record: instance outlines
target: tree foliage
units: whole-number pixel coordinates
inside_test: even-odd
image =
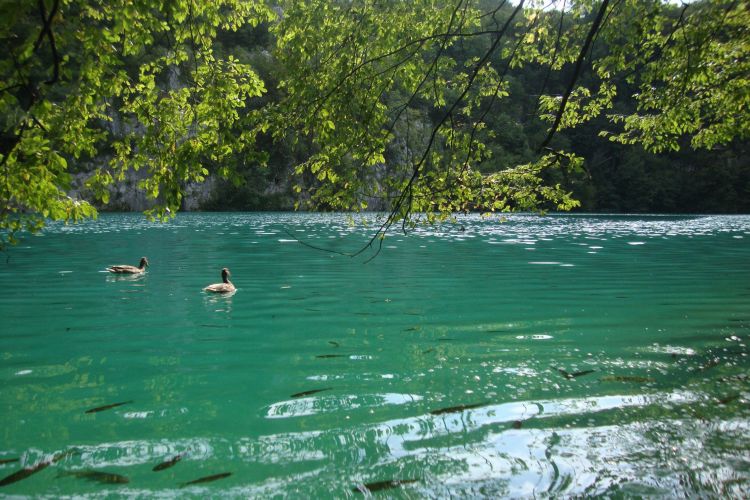
[[[663,2],[638,0],[555,2],[559,10],[545,8],[546,2],[473,2],[469,1],[435,2],[337,2],[321,1],[286,5],[284,21],[279,26],[279,58],[293,75],[305,75],[290,86],[284,110],[297,128],[315,136],[321,151],[297,171],[311,171],[321,183],[310,195],[313,202],[325,201],[340,209],[357,210],[361,193],[375,185],[388,194],[391,213],[380,231],[418,212],[440,217],[465,210],[569,209],[578,205],[563,185],[547,182],[552,178],[581,169],[582,159],[562,150],[555,134],[604,117],[600,134],[618,143],[639,144],[651,151],[676,150],[686,135],[694,148],[710,148],[748,137],[748,31],[750,11],[738,1],[699,2],[678,8]],[[498,170],[490,166],[498,161],[487,146],[492,137],[486,123],[525,96],[513,95],[509,72],[520,67],[545,68],[537,110],[531,110],[550,125],[531,162]],[[409,107],[426,106],[435,124],[408,145],[415,154],[395,170],[393,165],[384,168],[381,154],[400,127],[409,129]],[[636,100],[635,113],[620,114],[616,106],[618,96]]]
[[[35,2],[0,0],[0,37],[7,49],[0,59],[0,226],[9,240],[20,229],[38,229],[46,218],[72,220],[96,215],[90,202],[70,196],[71,175],[85,175],[93,197],[106,204],[109,186],[133,170],[145,172],[138,185],[155,203],[150,215],[163,218],[179,209],[185,185],[213,175],[238,184],[259,177],[248,173],[248,165],[263,165],[270,155],[292,162],[298,206],[353,211],[384,207],[389,213],[375,239],[400,222],[404,228],[422,218],[433,221],[461,211],[565,210],[577,207],[570,180],[588,177],[598,163],[586,165],[570,131],[591,127],[618,152],[626,144],[654,152],[675,151],[685,146],[710,150],[748,139],[750,9],[740,0],[707,0],[678,6],[658,0],[559,0],[554,2],[489,0],[322,0],[265,2],[240,0],[159,2],[39,0]],[[260,38],[271,45],[271,53],[251,52]],[[516,132],[523,148],[503,145]]]
[[[8,50],[0,61],[0,114],[3,120],[0,147],[0,196],[2,200],[0,227],[9,229],[7,236],[11,242],[17,229],[38,229],[46,218],[69,221],[97,214],[89,201],[72,198],[67,194],[73,167],[108,150],[111,160],[89,172],[88,186],[101,201],[108,202],[107,186],[124,176],[128,169],[148,171],[138,187],[159,203],[149,215],[163,217],[179,208],[185,182],[201,181],[210,173],[206,166],[215,166],[219,176],[233,176],[226,160],[236,155],[256,154],[253,149],[255,122],[246,112],[248,101],[264,92],[264,85],[252,68],[229,55],[220,59],[214,52],[217,33],[271,20],[273,13],[264,3],[242,0],[153,2],[40,0],[36,2],[3,1],[0,5],[0,36]],[[121,133],[114,134],[113,120],[117,119]]]

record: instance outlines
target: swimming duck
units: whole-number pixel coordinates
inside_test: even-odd
[[[222,283],[211,284],[203,289],[204,291],[218,293],[225,293],[234,292],[236,289],[234,285],[229,281],[230,271],[226,268],[222,268]]]
[[[107,271],[118,274],[140,274],[144,273],[146,269],[149,265],[148,261],[146,257],[142,257],[139,266],[137,267],[129,265],[114,265],[107,268]]]

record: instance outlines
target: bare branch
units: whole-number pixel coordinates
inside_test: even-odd
[[[59,66],[60,62],[56,47],[54,35],[51,29],[51,24],[53,19],[56,14],[59,7],[59,0],[54,0],[54,2],[49,16],[46,15],[44,0],[38,0],[38,6],[42,24],[42,29],[34,45],[33,51],[36,52],[40,47],[45,35],[49,41],[53,59],[53,75],[51,79],[44,82],[46,84],[54,84],[59,78]]]
[[[552,139],[559,126],[568,101],[575,85],[581,73],[584,60],[588,52],[593,39],[600,27],[610,0],[604,0],[591,27],[577,59],[573,75],[564,94],[553,124],[546,138],[540,146],[539,149],[546,147]]]

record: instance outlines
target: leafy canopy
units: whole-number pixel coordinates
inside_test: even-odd
[[[266,2],[262,0],[97,1],[41,0],[35,3],[0,0],[0,37],[7,49],[0,57],[0,228],[9,242],[20,229],[38,230],[46,219],[75,220],[97,214],[89,202],[70,195],[71,175],[84,175],[96,200],[107,203],[111,183],[124,180],[127,170],[143,171],[138,188],[156,202],[150,216],[165,218],[179,209],[186,184],[205,180],[208,175],[240,180],[242,165],[266,161],[257,139],[268,134],[291,147],[298,140],[314,144],[313,152],[295,166],[298,206],[359,211],[376,203],[391,211],[375,237],[383,236],[395,224],[449,217],[455,211],[567,210],[578,206],[563,181],[583,168],[584,160],[564,150],[558,133],[596,120],[601,135],[621,144],[639,144],[651,151],[717,147],[750,136],[749,98],[750,9],[740,0],[711,0],[677,6],[657,0],[559,0],[555,2],[486,0],[319,0]],[[520,164],[504,168],[487,145],[494,132],[486,123],[527,96],[515,95],[511,72],[521,67],[539,69],[539,98],[528,119],[547,123],[531,146],[535,153]],[[223,49],[218,41],[223,35],[262,25],[269,26],[273,36],[274,98],[260,100],[267,86],[243,56]],[[622,101],[634,101],[636,112],[622,113]]]
[[[3,119],[0,146],[0,198],[0,228],[9,230],[7,237],[12,243],[16,230],[40,228],[46,218],[69,221],[97,215],[90,202],[70,196],[71,176],[91,160],[100,160],[86,173],[93,196],[106,204],[109,197],[108,185],[123,180],[127,169],[148,171],[137,187],[158,202],[149,215],[163,218],[179,208],[185,183],[204,180],[209,173],[206,165],[215,164],[219,175],[230,177],[233,172],[220,166],[233,156],[253,154],[254,121],[247,111],[248,102],[265,91],[264,84],[252,68],[230,55],[217,58],[214,41],[220,31],[230,31],[273,19],[273,11],[260,1],[228,0],[205,2],[178,0],[170,2],[115,0],[17,2],[4,0],[0,4],[0,37],[7,49],[0,60],[0,115]]]

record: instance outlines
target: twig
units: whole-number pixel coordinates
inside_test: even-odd
[[[553,124],[546,138],[540,146],[539,150],[547,146],[552,139],[558,128],[562,119],[566,106],[574,87],[581,73],[583,62],[595,35],[598,31],[610,0],[604,0],[591,27],[579,54],[576,63],[574,73],[564,94]]]

